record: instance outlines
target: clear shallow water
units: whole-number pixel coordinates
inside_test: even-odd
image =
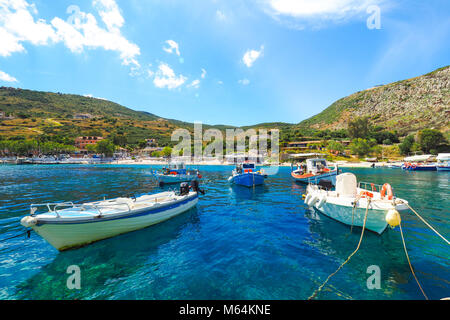
[[[300,198],[306,187],[292,181],[289,168],[281,168],[278,175],[269,177],[265,185],[254,189],[230,185],[226,182],[232,167],[210,166],[199,167],[204,177],[202,186],[206,191],[196,208],[162,224],[95,243],[80,249],[59,253],[33,232],[30,239],[21,238],[1,241],[24,230],[19,223],[21,217],[27,214],[31,203],[62,201],[86,202],[134,193],[159,192],[149,173],[150,166],[5,166],[0,166],[0,299],[306,299],[347,257],[354,249],[359,239],[360,228],[349,234],[350,228],[308,209]],[[403,251],[399,231],[387,230],[382,236],[367,232],[359,252],[330,282],[318,299],[423,299],[410,271]],[[406,172],[396,169],[344,169],[356,174],[359,180],[380,184],[389,181],[397,195],[408,200],[413,207],[446,237],[450,237],[449,172]],[[435,236],[413,214],[402,214],[404,233],[412,262],[422,286],[430,298],[437,299],[450,296],[450,247]],[[78,265],[81,269],[81,290],[68,290],[66,268],[71,265]],[[369,290],[365,284],[369,276],[366,272],[369,265],[378,265],[381,270],[381,290]]]

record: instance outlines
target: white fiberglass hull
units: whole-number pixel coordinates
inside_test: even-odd
[[[306,203],[323,214],[331,218],[347,225],[361,227],[363,226],[367,205],[368,199],[364,197],[360,198],[337,196],[335,191],[324,191],[308,185],[307,192]],[[408,209],[406,201],[402,199],[390,200],[382,200],[378,192],[371,192],[376,196],[370,202],[368,209],[368,214],[365,228],[379,234],[383,233],[388,225],[386,220],[386,216],[389,210],[394,209],[399,211]],[[353,207],[356,200],[357,202],[354,211]],[[360,192],[362,189],[358,189]]]
[[[325,215],[331,218],[340,222],[352,226],[352,213],[353,207],[340,205],[329,203],[325,203],[319,208],[317,204],[313,207]],[[379,234],[383,233],[388,225],[385,219],[388,210],[381,210],[369,209],[369,211],[366,223],[365,228]],[[361,227],[363,226],[366,208],[359,207],[354,210],[353,222],[353,226]]]
[[[34,230],[54,247],[61,251],[76,247],[79,247],[93,242],[140,229],[159,223],[174,217],[194,207],[198,201],[197,193],[191,192],[190,194],[178,200],[166,204],[156,205],[152,208],[148,207],[130,211],[125,214],[120,214],[116,216],[110,216],[106,215],[89,220],[79,222],[75,221],[68,222],[61,218],[46,219],[41,221],[37,215],[37,224],[31,226]]]

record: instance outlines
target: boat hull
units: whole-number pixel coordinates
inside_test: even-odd
[[[48,241],[52,246],[61,251],[86,245],[96,241],[105,239],[129,232],[145,228],[172,218],[194,207],[198,201],[198,195],[196,194],[180,202],[150,210],[146,209],[136,211],[127,216],[103,220],[102,218],[84,222],[74,222],[64,223],[53,222],[39,223],[32,227],[34,231]]]
[[[252,173],[246,173],[237,175],[231,177],[230,181],[235,184],[244,186],[248,187],[252,187],[258,185],[262,185],[264,182],[264,175]]]
[[[168,184],[172,184],[184,182],[189,182],[197,179],[199,177],[196,175],[187,175],[180,174],[176,175],[156,175],[157,180],[161,183]]]
[[[329,181],[334,185],[336,185],[336,181],[337,171],[334,170],[323,174],[313,175],[298,175],[292,172],[291,175],[294,179],[296,181],[300,183],[306,184],[311,183],[315,183],[315,184],[321,181],[322,180]]]
[[[403,167],[404,170],[411,171],[436,171],[437,169],[437,167],[435,166],[417,166],[413,167],[409,166],[411,167]]]
[[[437,171],[450,171],[450,166],[437,166]]]
[[[323,214],[331,218],[347,225],[352,225],[352,212],[353,208],[350,206],[346,206],[329,203],[325,203],[319,209],[318,204],[314,205],[314,208]],[[368,215],[366,223],[365,228],[376,233],[381,234],[384,232],[388,224],[385,219],[388,210],[370,209]],[[354,210],[353,217],[353,226],[362,227],[364,223],[366,208],[359,207]]]

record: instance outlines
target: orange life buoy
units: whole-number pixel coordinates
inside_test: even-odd
[[[382,186],[381,193],[381,197],[384,198],[387,194],[388,200],[392,200],[393,198],[393,191],[391,185],[387,183],[386,183]]]

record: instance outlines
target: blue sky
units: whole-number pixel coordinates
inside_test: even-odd
[[[318,113],[339,98],[370,87],[420,75],[450,64],[450,2],[445,0],[418,1],[348,0],[189,0],[70,0],[0,0],[0,85],[47,91],[79,94],[108,99],[133,109],[147,111],[163,117],[212,124],[245,125],[277,121],[296,123]]]

